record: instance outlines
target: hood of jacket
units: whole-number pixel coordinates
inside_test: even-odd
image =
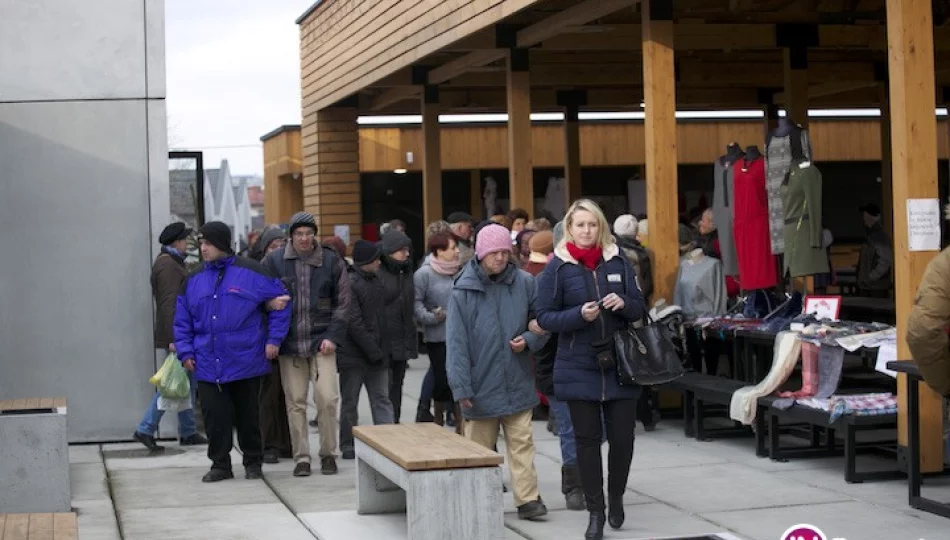
[[[474,258],[466,264],[455,283],[455,288],[463,290],[471,290],[483,292],[488,285],[504,283],[502,284],[511,285],[514,281],[518,270],[516,266],[513,262],[509,261],[499,277],[493,280],[478,262]]]
[[[569,252],[566,246],[567,241],[562,239],[555,248],[554,251],[555,256],[565,263],[576,264],[580,264]],[[604,261],[609,261],[620,254],[620,249],[616,243],[613,243],[602,247],[602,256]]]

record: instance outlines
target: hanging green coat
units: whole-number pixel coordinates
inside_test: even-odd
[[[822,212],[822,175],[813,163],[803,168],[800,161],[796,161],[791,164],[786,180],[781,189],[784,204],[785,222],[784,230],[785,246],[783,275],[795,277],[805,276],[829,272],[828,255],[823,245]]]

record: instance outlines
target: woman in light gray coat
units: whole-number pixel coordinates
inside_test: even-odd
[[[508,229],[494,224],[485,227],[478,233],[475,250],[477,256],[466,265],[456,282],[449,304],[447,323],[448,378],[453,395],[461,405],[468,438],[489,449],[496,445],[500,425],[504,432],[515,502],[521,519],[533,519],[548,513],[538,493],[531,422],[533,409],[538,403],[530,351],[538,352],[548,338],[534,322],[535,284],[532,275],[518,269],[510,260],[512,246]]]
[[[416,323],[422,326],[434,381],[432,396],[435,402],[435,422],[440,425],[444,424],[445,411],[453,410],[454,401],[448,383],[446,371],[446,322],[447,310],[455,279],[460,269],[459,252],[458,246],[450,233],[444,232],[430,236],[428,246],[430,255],[414,275],[415,298],[414,305],[414,315]],[[460,412],[456,408],[456,432],[463,434]]]

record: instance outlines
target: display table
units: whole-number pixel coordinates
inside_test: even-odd
[[[922,476],[920,451],[921,445],[920,420],[920,392],[919,385],[924,381],[914,361],[893,361],[887,363],[886,368],[907,375],[908,437],[908,471],[909,503],[913,508],[950,518],[950,504],[923,497],[921,493]]]

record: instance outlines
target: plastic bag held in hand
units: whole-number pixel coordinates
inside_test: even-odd
[[[160,386],[162,379],[173,364],[180,364],[175,353],[170,353],[166,358],[163,364],[153,376],[148,379],[150,383],[155,386]]]
[[[164,374],[160,383],[158,389],[162,397],[173,399],[182,399],[190,397],[190,384],[188,374],[186,370],[176,358],[174,362]]]

